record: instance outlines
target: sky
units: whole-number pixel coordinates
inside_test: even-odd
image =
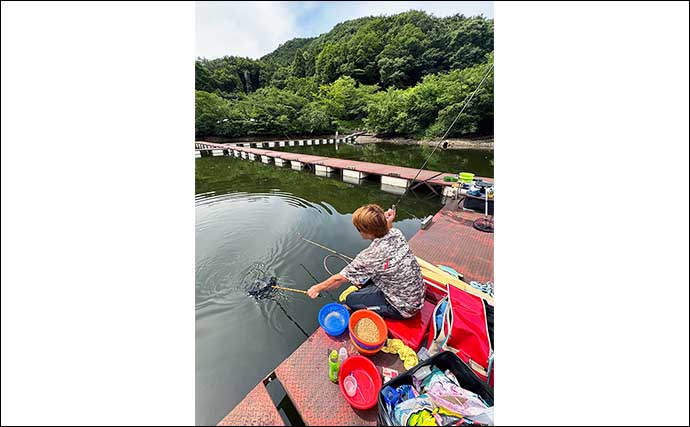
[[[439,17],[452,15],[459,13],[468,16],[482,15],[493,19],[493,1],[487,1],[388,1],[372,2],[362,1],[324,2],[318,1],[292,2],[288,1],[262,2],[214,2],[198,1],[196,5],[196,56],[211,59],[228,55],[248,57],[256,59],[273,51],[281,44],[296,37],[315,37],[332,29],[337,23],[366,16],[391,15],[412,9],[425,11]]]

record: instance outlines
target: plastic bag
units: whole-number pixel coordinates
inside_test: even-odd
[[[442,426],[456,425],[456,424],[461,422],[463,419],[462,415],[456,413],[449,410],[445,408],[440,407],[436,407],[433,412],[433,415],[437,423],[437,425]]]
[[[429,386],[426,392],[436,406],[445,408],[467,417],[477,416],[487,411],[488,407],[476,394],[459,387],[448,380],[449,381],[438,381]]]
[[[432,385],[437,382],[451,382],[440,369],[435,366],[431,370],[430,374],[426,375],[420,386],[420,392],[425,393],[430,387]]]
[[[477,415],[470,417],[466,417],[476,423],[492,426],[494,425],[494,407],[489,407],[487,410]]]
[[[394,413],[394,418],[396,425],[403,426],[408,425],[408,422],[411,416],[418,414],[424,411],[432,412],[434,408],[433,402],[428,395],[423,394],[415,398],[400,402],[395,406]]]
[[[392,414],[394,409],[398,403],[403,402],[410,399],[413,399],[419,395],[414,388],[408,384],[404,384],[395,388],[395,389],[389,386],[384,387],[381,392],[383,397],[386,408],[389,414]]]

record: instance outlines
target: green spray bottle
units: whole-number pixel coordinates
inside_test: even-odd
[[[338,374],[340,365],[339,360],[339,355],[337,350],[331,350],[329,357],[329,377],[330,381],[337,384],[338,382]]]

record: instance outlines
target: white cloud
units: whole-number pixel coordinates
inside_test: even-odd
[[[413,9],[426,11],[440,17],[461,13],[469,16],[483,14],[488,17],[493,17],[493,2],[472,1],[466,2],[426,1],[328,2],[290,2],[275,1],[271,2],[196,2],[196,54],[203,57],[214,58],[226,55],[247,56],[253,58],[258,58],[273,51],[281,44],[295,37],[312,37],[329,30],[337,23],[365,16],[389,15]],[[307,18],[307,22],[303,19],[298,26],[299,18]]]
[[[228,55],[243,56],[257,58],[273,50],[280,44],[290,39],[298,36],[295,13],[286,2],[196,2],[196,52],[197,56],[212,58]]]

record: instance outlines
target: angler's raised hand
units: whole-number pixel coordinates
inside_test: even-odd
[[[393,226],[392,225],[395,218],[396,212],[397,211],[393,208],[388,210],[384,213],[387,223],[388,221],[389,226]]]

